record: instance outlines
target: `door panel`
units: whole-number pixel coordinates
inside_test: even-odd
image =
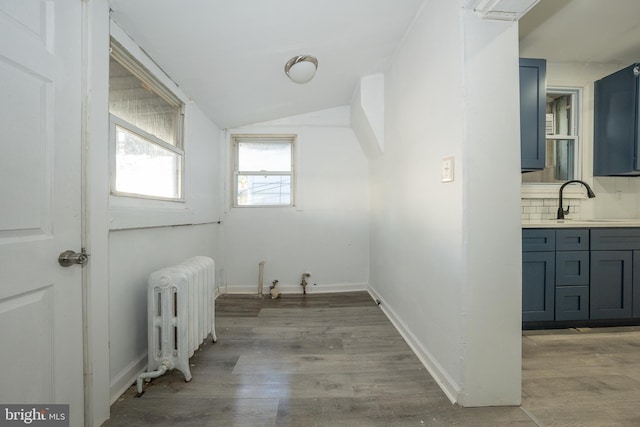
[[[632,251],[591,251],[591,266],[592,272],[590,288],[590,319],[609,319],[632,318]]]
[[[80,140],[81,2],[74,0],[24,0],[16,1],[0,0],[0,128],[2,132],[2,155],[0,159],[0,277],[0,359],[5,367],[0,384],[0,402],[22,404],[69,403],[71,425],[83,425],[82,271],[80,266],[64,268],[57,263],[58,254],[67,249],[79,251],[81,246],[81,148]]]
[[[54,330],[53,305],[53,290],[51,286],[22,294],[13,296],[0,301],[0,325],[20,325],[18,334],[11,327],[0,327],[0,340],[3,344],[3,360],[19,361],[20,365],[30,367],[20,371],[8,368],[2,376],[8,376],[7,383],[10,387],[3,387],[0,396],[0,402],[53,402],[55,397],[54,393],[53,360],[51,356],[54,352],[53,345]],[[25,352],[25,341],[33,341],[28,344],[30,350]]]
[[[545,125],[546,91],[546,61],[541,59],[520,58],[519,76],[520,86],[520,118],[521,140],[521,167],[523,171],[543,170],[545,166]]]
[[[637,78],[633,73],[634,64],[624,69],[594,82],[594,176],[619,175],[632,173],[638,168],[634,159],[636,152],[635,127],[637,100]]]
[[[632,289],[632,317],[636,318],[640,318],[640,250],[635,250],[632,255],[633,259]]]
[[[555,268],[555,252],[522,252],[522,321],[539,321],[554,320],[554,310],[555,288],[554,276]]]

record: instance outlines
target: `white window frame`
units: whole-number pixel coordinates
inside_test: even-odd
[[[109,114],[110,133],[109,137],[110,145],[110,194],[113,196],[185,203],[185,162],[184,139],[184,121],[185,103],[175,94],[163,84],[129,52],[112,37],[110,45],[110,55],[125,68],[144,83],[152,87],[155,92],[167,102],[176,106],[178,117],[176,133],[176,144],[174,145],[146,132],[133,124],[112,114]],[[177,181],[179,192],[179,197],[166,197],[144,194],[123,192],[116,189],[116,151],[117,147],[116,134],[116,126],[120,126],[130,132],[162,148],[173,152],[180,157],[180,169]]]
[[[130,123],[109,113],[110,123],[109,121],[110,161],[110,187],[112,196],[129,197],[145,199],[171,201],[174,202],[185,202],[184,193],[184,168],[185,162],[183,150],[152,135]],[[178,178],[179,197],[176,198],[125,192],[116,190],[117,169],[116,168],[117,136],[116,128],[118,126],[164,149],[172,152],[178,155],[180,159],[180,170]]]
[[[573,140],[575,149],[574,158],[574,179],[584,180],[583,166],[584,160],[584,151],[582,133],[582,117],[583,113],[582,98],[583,100],[582,88],[570,86],[548,86],[545,93],[566,94],[572,94],[574,107],[572,112],[573,120],[572,135],[545,134],[545,145],[547,140]],[[559,189],[563,182],[551,183],[521,182],[521,189],[522,198],[557,198]],[[583,195],[580,188],[575,185],[571,185],[565,189],[565,194],[571,197],[581,198]]]
[[[231,161],[232,165],[231,184],[231,206],[234,208],[290,208],[295,207],[296,195],[296,144],[297,136],[292,134],[235,134],[230,136],[231,148]],[[278,141],[279,142],[288,142],[291,147],[291,171],[239,171],[239,157],[238,142],[250,140],[256,143],[264,142],[265,143]],[[290,204],[273,204],[267,205],[263,204],[255,205],[242,205],[238,204],[238,176],[267,176],[272,175],[277,176],[286,175],[290,175]]]

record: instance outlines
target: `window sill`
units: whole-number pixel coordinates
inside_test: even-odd
[[[234,209],[256,209],[260,208],[271,209],[278,209],[276,208],[283,209],[292,209],[296,207],[295,205],[232,205],[231,208]]]
[[[109,230],[156,227],[193,224],[195,219],[194,213],[184,201],[171,201],[141,198],[122,197],[110,195],[109,218]]]

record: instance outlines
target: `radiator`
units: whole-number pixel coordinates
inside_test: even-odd
[[[190,381],[192,377],[190,370],[189,359],[210,334],[213,342],[217,341],[215,330],[215,263],[210,257],[196,256],[176,265],[158,270],[150,274],[148,280],[148,364],[147,371],[139,376],[137,382],[137,395],[142,396],[142,381],[158,377],[172,369],[177,369],[184,375],[185,381]]]

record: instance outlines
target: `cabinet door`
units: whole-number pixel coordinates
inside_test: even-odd
[[[594,83],[594,175],[599,176],[632,174],[639,169],[636,157],[637,143],[637,114],[638,92],[637,77],[634,72],[635,64],[601,79]]]
[[[640,250],[635,250],[637,251],[633,251],[633,267],[632,302],[632,317],[636,318],[640,318]]]
[[[632,317],[632,265],[633,251],[591,251],[590,310],[590,319],[616,319]]]
[[[546,61],[542,59],[532,59],[520,58],[519,76],[520,80],[520,117],[521,139],[521,165],[522,171],[542,170],[545,166],[545,125],[546,93]]]
[[[555,271],[555,252],[523,252],[522,255],[522,321],[535,321],[554,320],[554,309],[555,287],[554,279]]]

